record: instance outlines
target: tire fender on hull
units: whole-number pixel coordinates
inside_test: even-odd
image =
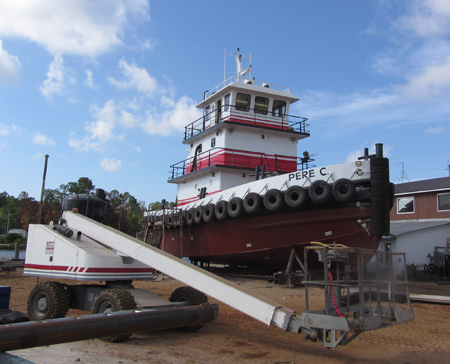
[[[221,201],[218,201],[215,207],[215,211],[214,211],[216,219],[220,221],[221,221],[227,218],[228,216],[227,212],[227,208],[228,202],[224,200],[219,200]]]
[[[186,221],[187,225],[191,226],[194,222],[195,210],[194,208],[191,208],[186,211]]]
[[[194,222],[197,224],[201,224],[203,221],[203,206],[199,206],[195,208],[194,215]]]
[[[257,213],[262,210],[263,204],[263,199],[258,193],[252,192],[246,195],[243,201],[243,207],[246,212],[250,214],[253,214]]]
[[[203,210],[203,220],[207,223],[209,223],[215,220],[215,210],[216,206],[212,203],[210,203],[206,205]]]
[[[331,197],[332,193],[330,185],[325,181],[321,180],[317,180],[313,182],[309,188],[309,195],[312,201],[318,203],[324,203],[328,201]]]
[[[237,218],[242,216],[243,215],[245,211],[243,207],[243,201],[241,198],[237,197],[233,197],[229,202],[227,206],[227,211],[229,216],[233,218]]]
[[[266,209],[273,212],[280,210],[283,206],[284,204],[284,200],[283,193],[277,189],[271,189],[264,195],[263,202]]]
[[[340,202],[346,202],[350,201],[354,198],[355,194],[355,186],[353,182],[348,179],[344,178],[337,180],[332,186],[332,194],[335,199]]]
[[[289,207],[294,208],[300,208],[304,206],[305,206],[308,201],[308,195],[306,190],[300,186],[295,185],[288,188],[284,195],[284,198],[285,202]]]

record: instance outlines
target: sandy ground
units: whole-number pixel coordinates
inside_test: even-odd
[[[15,351],[10,353],[38,364],[87,363],[129,364],[134,363],[272,363],[299,363],[331,364],[384,363],[407,364],[450,363],[450,308],[446,305],[412,303],[416,318],[413,322],[389,328],[362,333],[347,346],[341,346],[335,349],[329,349],[305,339],[305,334],[286,333],[275,327],[268,328],[263,324],[219,302],[219,316],[218,321],[205,325],[199,332],[187,333],[176,330],[167,330],[133,335],[127,342],[112,344],[97,340],[93,340]],[[300,313],[304,311],[304,288],[290,288],[277,286],[263,280],[233,279],[236,283],[274,300]],[[10,309],[26,312],[26,300],[37,279],[29,277],[23,277],[21,272],[0,273],[0,285],[12,286]],[[173,290],[183,284],[166,277],[163,281],[134,282],[136,288],[147,288],[167,299]],[[411,293],[433,294],[450,296],[450,286],[439,286],[435,283],[411,283]],[[312,300],[316,306],[323,302],[323,290],[315,289],[312,293]],[[73,316],[89,313],[85,311],[70,310],[69,315]],[[210,302],[218,303],[211,298]]]

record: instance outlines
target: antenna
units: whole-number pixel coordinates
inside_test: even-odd
[[[446,169],[449,171],[449,177],[450,175],[450,157],[448,157],[448,164]]]
[[[402,171],[400,177],[398,181],[399,184],[401,179],[401,183],[403,183],[405,177],[409,182],[410,182],[408,177],[407,177],[406,173],[404,169],[404,162],[400,162],[398,163],[402,165]]]
[[[224,73],[224,83],[226,80],[226,56],[230,56],[235,58],[236,64],[236,76],[238,80],[238,82],[242,82],[241,81],[247,73],[251,72],[252,68],[251,61],[251,53],[248,58],[244,55],[240,55],[240,50],[238,47],[237,50],[236,54],[227,54],[225,49]],[[242,64],[242,59],[249,61],[249,67],[245,69],[243,69]],[[250,77],[251,79],[251,74]]]

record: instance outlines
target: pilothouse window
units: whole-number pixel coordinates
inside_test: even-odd
[[[272,115],[274,116],[283,117],[285,116],[286,108],[286,103],[285,101],[275,100],[273,102]]]
[[[208,105],[206,108],[205,106],[204,113],[204,118],[205,122],[209,121],[210,115],[210,108]]]
[[[229,110],[230,102],[230,94],[227,94],[224,99],[224,111],[228,111]]]
[[[255,101],[255,105],[254,109],[255,113],[263,114],[267,114],[268,113],[269,99],[264,97],[256,96]]]
[[[249,94],[237,93],[236,100],[236,109],[242,111],[249,111],[250,107],[251,96]]]

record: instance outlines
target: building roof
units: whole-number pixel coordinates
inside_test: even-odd
[[[444,177],[440,178],[410,182],[398,184],[395,185],[395,195],[418,193],[430,192],[435,191],[435,192],[445,190],[450,190],[450,177]]]
[[[390,236],[396,236],[400,235],[414,231],[425,229],[447,224],[450,224],[450,219],[436,219],[432,220],[422,220],[400,221],[391,221],[390,226]]]

